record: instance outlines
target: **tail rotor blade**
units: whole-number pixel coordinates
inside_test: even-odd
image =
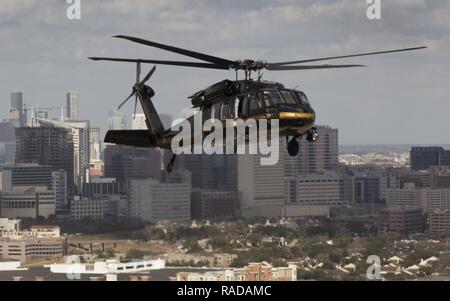
[[[124,101],[118,106],[118,110],[120,110],[125,103],[135,94],[135,91],[133,91],[128,98]]]
[[[149,80],[155,71],[156,70],[156,66],[154,66],[142,81],[141,84],[143,84]]]

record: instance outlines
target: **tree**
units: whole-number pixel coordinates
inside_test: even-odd
[[[130,249],[126,254],[126,258],[131,259],[142,259],[144,257],[144,253],[140,250],[136,249]]]

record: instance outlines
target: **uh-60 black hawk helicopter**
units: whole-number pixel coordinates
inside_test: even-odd
[[[314,126],[316,114],[304,92],[294,89],[286,89],[282,83],[262,81],[261,70],[280,71],[364,67],[364,65],[354,64],[335,65],[327,64],[304,64],[306,63],[380,54],[415,50],[422,49],[427,47],[419,47],[337,56],[272,63],[248,59],[234,61],[206,54],[154,42],[131,36],[118,35],[114,37],[180,54],[203,61],[202,62],[169,61],[155,60],[100,57],[90,57],[91,60],[136,63],[136,81],[131,94],[124,102],[119,105],[119,109],[131,98],[135,95],[135,111],[139,100],[146,118],[147,130],[111,130],[106,133],[105,142],[139,147],[158,147],[164,149],[171,149],[172,139],[179,133],[170,129],[165,129],[153,104],[152,98],[155,94],[154,90],[145,84],[153,74],[156,69],[155,65],[144,79],[140,81],[141,64],[154,64],[201,68],[227,70],[234,70],[236,74],[236,80],[224,80],[196,93],[190,97],[193,107],[200,110],[204,121],[213,118],[220,120],[225,125],[226,119],[271,119],[275,118],[279,119],[279,136],[286,136],[288,153],[292,156],[297,156],[299,149],[298,138],[305,136],[309,142],[315,142],[318,137],[317,131]],[[168,173],[173,170],[176,156],[174,154],[167,168]],[[241,69],[245,74],[244,80],[238,80],[238,73]],[[252,72],[257,72],[257,80],[251,79]],[[192,125],[194,116],[187,119]]]

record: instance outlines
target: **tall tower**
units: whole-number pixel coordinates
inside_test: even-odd
[[[23,112],[23,93],[21,92],[13,92],[11,94],[10,109],[17,112],[19,124],[18,123],[19,127],[21,127],[25,126],[25,122]]]
[[[274,165],[262,165],[260,160],[262,155],[254,155],[246,154],[244,155],[237,155],[238,189],[241,193],[242,200],[241,211],[243,216],[264,216],[268,217],[281,216],[283,206],[285,205],[288,194],[285,187],[284,170],[284,156],[279,156],[279,162]],[[278,148],[276,151],[281,152]]]
[[[78,120],[78,94],[74,92],[69,92],[67,93],[66,104],[67,111],[66,115],[67,119],[72,120]]]

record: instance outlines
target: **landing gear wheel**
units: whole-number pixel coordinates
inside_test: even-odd
[[[166,168],[167,172],[170,173],[173,171],[175,165],[176,155],[174,154]]]
[[[317,129],[315,128],[313,128],[308,131],[306,139],[310,142],[314,142],[318,140],[319,136],[317,132]]]
[[[299,151],[299,144],[296,138],[294,137],[289,141],[287,146],[288,152],[290,156],[297,156],[297,155]]]

